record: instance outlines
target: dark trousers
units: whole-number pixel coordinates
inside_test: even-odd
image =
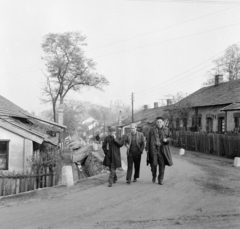
[[[161,176],[160,174],[164,173],[165,169],[165,164],[164,159],[161,153],[162,152],[159,152],[153,155],[153,160],[154,162],[151,168],[152,172],[152,175],[154,179],[156,179],[157,171],[157,166],[159,166],[159,171],[158,180],[159,180]]]
[[[126,180],[131,180],[132,176],[133,168],[133,164],[134,166],[134,179],[135,179],[139,178],[140,170],[141,157],[141,153],[135,154],[131,154],[131,152],[127,158],[128,167],[127,170]]]
[[[114,180],[116,182],[117,181],[116,168],[114,164],[112,162],[111,165],[109,168],[110,169],[109,180],[108,178],[109,183],[113,183]]]

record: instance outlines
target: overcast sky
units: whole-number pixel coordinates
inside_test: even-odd
[[[70,93],[67,99],[81,100],[108,106],[111,100],[121,100],[129,104],[131,93],[135,92],[135,106],[138,107],[145,104],[152,106],[154,102],[158,102],[162,99],[166,99],[168,94],[174,94],[179,91],[186,93],[191,93],[202,87],[202,83],[207,79],[206,73],[212,66],[213,57],[219,57],[227,47],[240,41],[240,0],[239,3],[223,4],[218,0],[218,4],[212,0],[208,3],[170,2],[161,2],[157,0],[139,1],[115,0],[40,0],[36,1],[28,0],[0,0],[0,85],[0,94],[26,110],[38,113],[49,108],[45,105],[40,103],[41,89],[45,80],[41,71],[45,71],[44,64],[41,58],[44,54],[41,49],[42,37],[49,33],[57,33],[80,30],[87,38],[86,56],[93,59],[97,64],[97,71],[102,74],[110,81],[110,85],[105,88],[105,92],[101,92],[94,89],[84,90],[80,93]]]

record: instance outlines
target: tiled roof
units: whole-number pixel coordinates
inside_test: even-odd
[[[0,116],[3,115],[11,116],[16,117],[26,117],[24,118],[28,117],[24,114],[28,112],[24,110],[7,99],[0,95]]]
[[[138,112],[134,114],[134,122],[138,122],[140,121],[145,123],[149,123],[153,122],[156,118],[158,116],[162,116],[167,107],[168,106],[160,106],[162,107],[152,108],[148,109],[139,111]],[[122,121],[122,125],[124,126],[128,125],[132,123],[132,119],[131,118],[127,118]]]
[[[225,107],[220,110],[222,111],[229,111],[240,110],[240,103],[238,102],[239,103],[234,103]]]
[[[46,129],[40,126],[32,124],[33,123],[25,123],[21,122],[18,118],[14,118],[9,116],[0,116],[0,119],[8,123],[9,123],[14,126],[30,133],[42,138],[44,141],[49,142],[53,144],[57,145],[57,140],[55,137],[51,137],[46,133]]]
[[[240,79],[236,80],[222,83],[216,86],[212,86],[204,87],[193,93],[182,100],[180,101],[183,102],[188,102],[191,106],[192,107],[199,107],[208,106],[219,105],[230,104],[236,102],[240,102]]]
[[[53,138],[47,134],[47,131],[61,132],[66,127],[62,125],[35,117],[23,109],[13,103],[7,99],[0,95],[0,119],[5,122],[12,125],[13,126],[21,129],[37,136],[40,137],[46,141],[56,144],[57,143],[55,138]]]

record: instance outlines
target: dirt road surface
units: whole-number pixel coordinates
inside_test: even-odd
[[[102,175],[89,179],[83,181],[70,188],[62,187],[38,191],[34,193],[15,198],[0,199],[0,229],[8,229],[49,229],[60,228],[101,229],[105,228],[112,229],[139,229],[146,228],[183,229],[236,228],[240,228],[240,169],[233,167],[233,161],[231,160],[199,153],[189,151],[183,156],[178,156],[178,148],[171,148],[174,162],[174,166],[166,168],[166,173],[163,186],[151,183],[151,175],[150,168],[146,166],[146,161],[145,152],[142,158],[140,178],[137,183],[133,183],[130,185],[125,184],[125,172],[118,171],[119,179],[117,183],[110,189],[107,185],[107,175]],[[125,149],[122,147],[122,155],[126,162]]]

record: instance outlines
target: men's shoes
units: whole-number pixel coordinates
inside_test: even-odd
[[[131,183],[131,180],[127,180],[126,183],[129,184]]]
[[[152,178],[152,182],[155,183],[156,182],[156,178]]]
[[[158,177],[158,181],[159,185],[163,185],[164,172],[161,172]]]
[[[136,177],[133,181],[133,182],[137,182],[137,181]]]
[[[112,183],[109,183],[108,187],[112,187]]]

